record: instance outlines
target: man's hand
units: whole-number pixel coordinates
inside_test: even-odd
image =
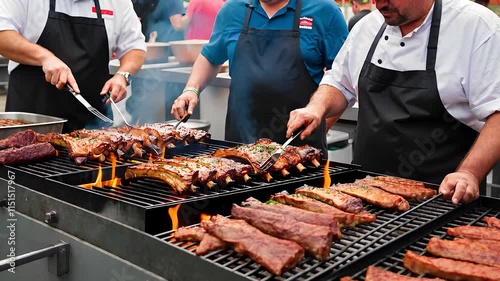
[[[55,56],[50,56],[42,62],[42,69],[45,74],[45,78],[47,82],[55,86],[60,90],[64,87],[67,82],[73,89],[77,93],[81,93],[75,79],[70,69],[65,63]]]
[[[174,117],[175,119],[179,120],[183,118],[186,114],[185,106],[189,107],[188,108],[186,113],[192,115],[194,109],[198,102],[198,97],[196,93],[192,91],[186,91],[177,98],[174,102],[172,106],[171,113]]]
[[[297,130],[302,126],[306,127],[305,128],[300,137],[302,140],[311,135],[314,130],[320,125],[323,117],[323,115],[319,113],[321,111],[316,109],[312,106],[307,106],[307,107],[294,110],[290,112],[290,117],[287,125],[288,129],[286,134],[287,138],[289,137]]]
[[[453,204],[457,204],[460,202],[464,203],[468,203],[478,198],[479,196],[479,180],[475,175],[470,172],[463,170],[459,170],[459,171],[449,174],[445,177],[440,186],[439,192],[442,193],[445,199],[451,199]]]
[[[110,97],[115,103],[120,101],[126,97],[127,93],[126,91],[127,83],[125,79],[126,78],[121,75],[117,74],[115,74],[112,78],[107,81],[103,87],[100,94],[101,96],[106,95],[107,91],[111,91]],[[110,105],[110,103],[109,99],[105,102]]]

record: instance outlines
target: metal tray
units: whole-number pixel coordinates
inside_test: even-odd
[[[68,120],[55,117],[44,115],[31,113],[19,112],[0,112],[0,119],[10,119],[22,121],[31,123],[29,124],[10,126],[0,126],[0,139],[6,138],[12,134],[17,132],[29,129],[39,133],[45,133],[52,132],[61,133],[63,128],[64,123]]]

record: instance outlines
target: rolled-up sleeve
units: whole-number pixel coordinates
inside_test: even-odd
[[[27,0],[2,0],[0,3],[0,31],[9,30],[13,30],[19,32],[17,33],[22,33],[24,27],[27,19]]]
[[[123,13],[121,16],[121,22],[116,28],[115,32],[117,32],[115,52],[118,58],[120,58],[124,55],[131,50],[135,49],[142,50],[146,51],[146,47],[145,38],[141,30],[141,24],[133,8],[132,2],[127,0],[128,1],[121,1],[121,8],[123,9]]]

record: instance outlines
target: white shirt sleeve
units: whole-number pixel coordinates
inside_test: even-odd
[[[120,19],[120,24],[116,26],[114,32],[118,33],[117,34],[116,39],[116,47],[114,51],[119,59],[124,55],[131,50],[136,49],[142,50],[146,51],[145,37],[142,33],[141,28],[141,24],[133,8],[132,1],[128,0],[122,0],[119,6],[117,5],[117,9],[122,9],[122,13],[119,15]]]
[[[13,30],[19,32],[17,33],[22,33],[24,27],[27,19],[27,0],[2,0],[0,3],[0,31],[9,30]]]

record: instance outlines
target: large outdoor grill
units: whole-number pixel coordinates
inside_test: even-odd
[[[359,280],[364,280],[367,265],[373,265],[399,274],[416,277],[423,277],[412,273],[403,266],[403,259],[406,252],[410,250],[418,254],[425,254],[427,245],[431,237],[450,238],[446,233],[446,229],[463,225],[486,226],[483,219],[486,216],[500,217],[500,200],[487,197],[480,197],[480,199],[474,202],[469,205],[463,206],[455,213],[454,219],[449,220],[445,225],[434,227],[433,231],[420,231],[420,237],[413,240],[401,241],[390,250],[387,255],[381,255],[371,263],[367,264],[361,264],[357,265],[358,270],[350,272],[353,278]],[[426,275],[425,277],[432,277]]]

